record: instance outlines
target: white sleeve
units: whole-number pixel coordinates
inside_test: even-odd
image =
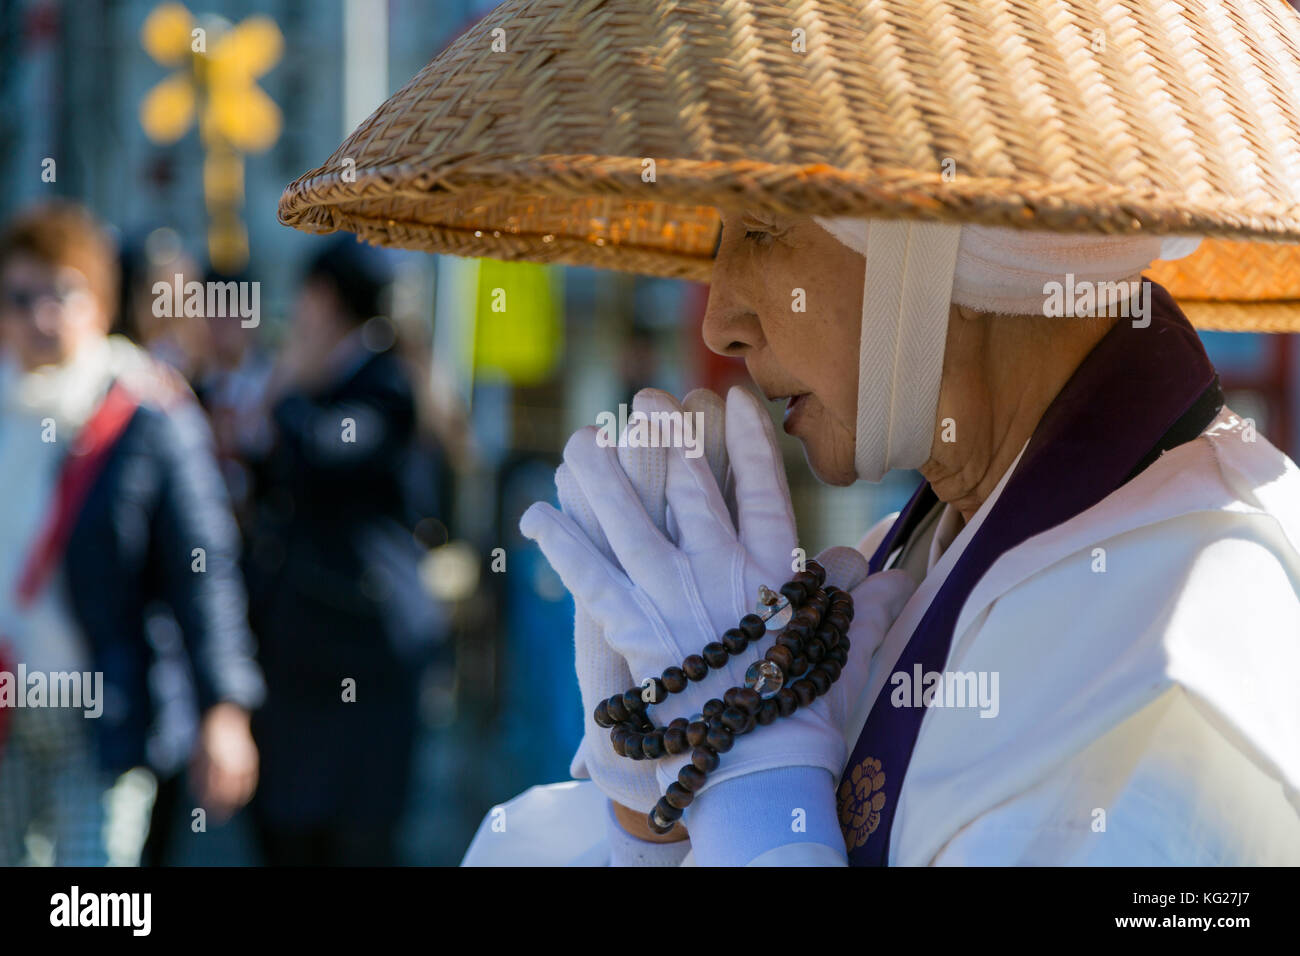
[[[931,862],[935,865],[1035,865],[1140,866],[1161,865],[1300,865],[1300,817],[1285,797],[1281,784],[1235,747],[1197,710],[1181,687],[1174,687],[1060,766],[1039,783],[971,821],[950,840]]]
[[[605,813],[607,838],[610,852],[610,867],[664,867],[679,866],[692,847],[688,839],[669,843],[658,843],[639,839],[626,831],[616,817],[613,802],[607,799]]]
[[[747,774],[718,783],[700,793],[682,818],[688,829],[697,866],[847,866],[847,855],[837,818],[832,775],[822,767],[786,766]]]

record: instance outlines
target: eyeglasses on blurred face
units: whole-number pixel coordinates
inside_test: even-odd
[[[48,264],[30,256],[18,255],[8,260],[0,271],[0,333],[5,347],[25,369],[68,361],[80,342],[89,335],[103,332],[100,309],[85,277],[75,268]]]
[[[20,279],[11,283],[7,282],[0,291],[0,308],[6,312],[31,315],[43,304],[47,303],[62,307],[67,305],[77,297],[89,295],[89,288],[74,269],[65,269],[57,273],[55,281],[48,283],[31,283]]]

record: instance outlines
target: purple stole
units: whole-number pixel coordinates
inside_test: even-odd
[[[1150,325],[1134,329],[1132,319],[1121,318],[1090,352],[1047,409],[997,501],[936,594],[894,667],[894,673],[943,672],[961,610],[981,577],[1003,553],[1094,506],[1154,461],[1164,451],[1198,436],[1224,404],[1217,377],[1192,326],[1163,288],[1152,282]],[[836,799],[851,866],[887,865],[893,817],[926,707],[893,707],[888,679],[875,701],[843,773]],[[927,483],[921,484],[869,562],[871,572],[879,571],[908,538],[938,499]]]

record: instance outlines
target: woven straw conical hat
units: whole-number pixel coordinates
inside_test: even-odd
[[[1183,259],[1155,263],[1143,273],[1168,290],[1191,321],[1200,328],[1233,331],[1279,332],[1300,331],[1300,246],[1212,239],[1204,241],[1193,254]]]
[[[709,278],[721,207],[806,215],[925,219],[1072,232],[1187,234],[1253,241],[1261,261],[1289,264],[1291,293],[1300,298],[1296,251],[1267,245],[1300,241],[1300,15],[1283,0],[507,0],[452,43],[355,131],[324,164],[291,183],[280,201],[280,220],[305,231],[349,230],[374,243],[468,256],[587,265],[703,280]],[[1227,300],[1241,299],[1230,282],[1216,289]],[[1208,242],[1199,259],[1218,263]]]

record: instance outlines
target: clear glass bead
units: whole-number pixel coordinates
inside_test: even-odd
[[[764,619],[766,627],[769,632],[779,631],[788,623],[794,613],[788,600],[778,592],[773,591],[765,586],[760,586],[758,599],[755,608],[755,612],[759,617]],[[778,609],[773,613],[774,608]]]
[[[783,687],[785,680],[784,674],[778,666],[770,661],[762,660],[751,664],[746,673],[745,678],[746,686],[756,691],[762,699],[769,699],[775,696]]]

